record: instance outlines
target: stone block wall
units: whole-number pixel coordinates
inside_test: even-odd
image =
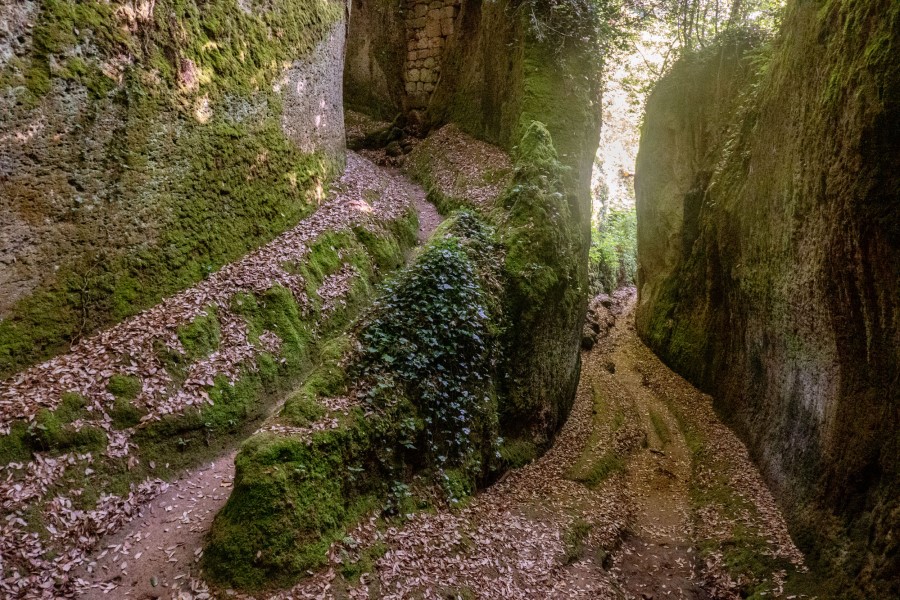
[[[405,87],[409,108],[426,107],[440,77],[443,50],[456,29],[455,21],[460,12],[461,0],[408,0],[406,24],[407,40],[406,68],[404,74]]]

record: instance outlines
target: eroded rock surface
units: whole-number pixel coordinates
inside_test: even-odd
[[[852,594],[857,585],[866,597],[889,597],[897,594],[897,521],[900,336],[900,202],[900,158],[895,141],[900,127],[900,72],[895,51],[900,43],[899,7],[892,1],[828,3],[823,8],[799,1],[789,3],[781,34],[754,64],[746,51],[753,36],[731,41],[682,62],[659,84],[649,102],[637,169],[640,298],[636,322],[641,335],[667,363],[716,397],[717,408],[740,431],[787,512],[795,535],[834,579],[834,594]]]

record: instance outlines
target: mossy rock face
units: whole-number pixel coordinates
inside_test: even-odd
[[[228,502],[216,518],[204,558],[205,571],[219,584],[250,589],[288,585],[324,562],[329,544],[342,535],[366,512],[399,510],[413,474],[426,473],[453,503],[463,500],[497,467],[498,425],[493,354],[498,338],[500,313],[497,274],[501,264],[490,228],[473,215],[465,212],[448,220],[411,266],[388,284],[356,330],[355,341],[338,337],[320,352],[320,364],[287,400],[275,423],[288,427],[286,434],[259,433],[246,441],[238,455],[235,488]],[[338,397],[351,404],[326,416],[336,421],[332,428],[317,432],[311,425],[328,414],[326,401]],[[290,433],[290,427],[308,428]]]
[[[323,563],[329,544],[343,533],[346,522],[361,516],[364,508],[372,508],[375,504],[363,494],[371,485],[362,480],[350,485],[347,475],[350,471],[374,473],[364,468],[371,458],[369,431],[372,426],[360,413],[351,417],[352,422],[337,430],[314,435],[309,441],[265,434],[255,436],[244,444],[236,460],[235,486],[227,504],[216,517],[204,555],[205,571],[216,580],[247,589],[290,584],[306,571]]]
[[[0,182],[1,208],[11,216],[6,234],[26,241],[11,247],[18,264],[16,283],[5,283],[0,298],[0,379],[63,350],[75,339],[128,317],[187,287],[294,225],[314,208],[330,178],[343,167],[343,149],[336,150],[330,142],[311,146],[296,118],[282,121],[283,113],[299,110],[294,86],[273,87],[291,63],[291,78],[303,60],[338,62],[322,67],[338,78],[341,60],[320,54],[320,46],[341,42],[331,34],[344,16],[344,3],[312,0],[237,3],[232,0],[157,0],[148,15],[101,2],[42,0],[30,12],[26,3],[9,9],[28,24],[24,49],[0,68],[1,135],[14,136],[39,121],[44,126],[21,143],[4,149],[11,176]]]
[[[74,510],[92,511],[104,495],[128,496],[131,485],[150,479],[173,480],[187,470],[231,451],[239,441],[253,435],[273,406],[309,374],[304,387],[287,401],[296,409],[291,417],[301,426],[311,424],[323,414],[322,406],[311,406],[302,394],[329,394],[344,387],[332,366],[348,353],[348,339],[342,333],[370,300],[373,287],[390,266],[400,264],[414,242],[418,227],[414,212],[387,223],[370,223],[365,236],[352,232],[323,236],[310,246],[310,264],[298,266],[318,282],[351,265],[355,278],[326,316],[320,302],[301,305],[291,291],[277,285],[263,292],[238,293],[229,300],[229,318],[243,319],[251,344],[268,332],[276,332],[283,343],[245,363],[233,377],[218,376],[207,390],[210,402],[165,415],[159,420],[146,420],[142,380],[122,373],[112,375],[104,396],[91,403],[78,394],[64,393],[57,410],[38,413],[33,424],[14,421],[9,435],[0,436],[0,464],[33,460],[36,453],[51,457],[92,453],[90,468],[68,468],[65,481],[58,481],[60,493],[72,488],[85,491],[71,497]],[[380,440],[399,437],[358,410],[342,418],[349,435],[316,434],[307,454],[304,446],[296,452],[322,467],[316,470],[318,477],[289,501],[297,503],[317,491],[339,492],[349,499],[345,507],[319,513],[314,524],[316,530],[334,530],[333,523],[350,521],[375,508],[370,498],[377,488],[363,478],[370,472],[380,485],[392,477],[369,467],[356,466],[366,457],[358,443],[364,434],[350,431],[357,426],[378,449],[390,446]],[[220,347],[219,311],[207,306],[199,316],[176,332],[182,348],[159,353],[176,386],[189,368]],[[95,425],[106,413],[113,430],[130,429],[129,456],[116,458],[106,453],[107,432]],[[308,552],[284,564],[300,569],[314,564],[328,543],[319,541],[319,546],[310,540]],[[28,533],[44,531],[40,520],[29,517]],[[237,570],[234,577],[247,586],[257,585],[252,578]],[[30,508],[38,516],[56,492]],[[340,482],[339,474],[359,474],[357,481]],[[279,531],[288,531],[293,522],[279,521]],[[48,556],[65,545],[47,545]],[[269,454],[262,453],[264,466],[273,462]],[[334,480],[340,484],[337,491],[326,484]],[[286,566],[279,562],[271,569],[279,571]],[[240,554],[240,561],[252,563],[246,556]]]
[[[500,406],[505,435],[530,438],[539,446],[545,446],[565,419],[571,406],[580,367],[580,331],[587,294],[587,277],[582,260],[583,250],[582,239],[569,210],[570,195],[564,181],[565,169],[559,162],[550,134],[541,123],[533,122],[527,127],[515,153],[516,169],[511,185],[500,200],[501,237],[505,248],[506,308],[509,320],[516,325],[508,330],[504,344],[506,361],[505,380]]]
[[[900,127],[900,65],[884,53],[900,48],[900,7],[895,1],[788,2],[781,33],[771,44],[748,56],[746,38],[731,40],[680,62],[659,84],[649,100],[636,176],[640,270],[637,327],[641,336],[667,363],[714,396],[717,409],[743,437],[785,510],[792,532],[836,598],[893,597],[899,595],[897,545],[884,524],[896,521],[900,475],[898,456],[898,335],[900,251],[898,243],[900,158],[888,140]]]
[[[31,446],[37,451],[45,451],[62,452],[72,449],[82,451],[91,450],[95,451],[104,449],[107,444],[107,435],[101,428],[90,426],[77,427],[71,423],[65,412],[55,411],[51,412],[45,409],[37,413],[34,425],[29,430]]]

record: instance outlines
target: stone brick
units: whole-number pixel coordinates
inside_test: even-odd
[[[416,5],[413,11],[414,17],[417,18],[423,17],[428,13],[429,8],[427,4],[422,3]]]
[[[407,82],[405,86],[406,92],[409,94],[414,94],[416,91],[416,83],[412,82]]]
[[[435,67],[436,63],[435,59],[433,57],[429,56],[423,61],[423,66],[426,68],[430,69]]]
[[[431,37],[437,37],[441,35],[442,26],[440,20],[429,20],[425,27],[425,32],[426,36]]]
[[[432,9],[437,9],[439,10],[443,8],[443,4],[444,3],[439,0],[434,0],[429,4],[429,8]]]
[[[451,19],[455,17],[456,11],[455,7],[451,5],[452,6],[447,6],[443,8],[443,17],[445,18],[449,18]]]
[[[421,73],[419,69],[412,68],[408,72],[407,77],[408,81],[412,82],[416,82],[420,81]],[[429,73],[430,76],[430,70]]]
[[[454,22],[452,18],[445,18],[441,23],[441,32],[443,36],[449,36],[453,34],[454,28]]]
[[[423,88],[425,92],[430,93],[430,92],[434,91],[435,87],[434,83],[428,82],[426,83],[425,83]]]

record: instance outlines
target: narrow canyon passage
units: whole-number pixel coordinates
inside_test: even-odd
[[[741,589],[783,595],[786,573],[803,571],[802,557],[791,542],[783,520],[741,442],[713,415],[710,400],[664,366],[637,338],[633,323],[634,296],[620,294],[617,324],[592,350],[584,353],[581,379],[572,413],[552,448],[542,458],[510,473],[460,508],[410,514],[400,520],[380,521],[375,514],[330,548],[328,565],[292,589],[263,598],[585,598],[701,598],[736,597]],[[143,515],[101,546],[93,572],[95,587],[83,597],[204,598],[210,594],[198,566],[207,527],[229,494],[233,475],[233,454],[226,454],[212,464],[191,472],[143,509]],[[740,582],[731,580],[721,568],[727,552],[757,552],[772,560]],[[715,464],[697,464],[694,457],[715,452]],[[724,481],[728,490],[713,489]]]
[[[900,597],[900,129],[900,0],[89,0],[27,0],[0,4],[0,599],[419,599],[860,600]]]

